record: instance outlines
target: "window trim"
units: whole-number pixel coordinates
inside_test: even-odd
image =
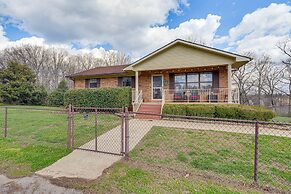
[[[213,84],[214,78],[213,74],[215,74],[211,71],[208,71],[204,72],[198,72],[184,73],[180,73],[174,74],[174,81],[173,85],[175,90],[176,90],[176,85],[180,83],[185,83],[185,87],[187,87],[184,89],[192,89],[187,86],[192,83],[194,84],[198,84],[198,89],[204,89],[202,88],[201,87],[201,83],[209,83],[211,84],[211,88],[213,88]],[[197,74],[198,76],[198,82],[188,82],[188,75],[191,74],[189,75],[193,74]],[[211,81],[201,81],[201,74],[211,74]],[[176,82],[175,77],[178,75],[182,75],[186,76],[185,78],[185,82]]]
[[[92,89],[96,88],[99,88],[100,86],[99,82],[100,84],[100,78],[89,78],[91,79],[87,79],[89,80],[88,84],[88,88],[94,88]],[[91,84],[94,84],[96,83],[96,87],[91,87]],[[97,81],[92,83],[92,80],[96,80]]]
[[[132,84],[133,80],[131,76],[124,76],[123,78],[122,76],[121,83],[121,87],[132,87]],[[130,79],[130,85],[128,86],[124,85],[124,80],[125,78]]]

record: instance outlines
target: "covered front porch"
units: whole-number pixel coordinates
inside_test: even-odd
[[[133,90],[133,101],[134,109],[137,110],[141,103],[153,103],[162,105],[166,103],[239,103],[239,92],[237,88],[233,88],[231,78],[232,69],[231,65],[222,65],[214,67],[212,66],[193,68],[187,68],[147,71],[135,71],[135,87]]]

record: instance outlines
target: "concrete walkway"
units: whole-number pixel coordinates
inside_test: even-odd
[[[59,160],[50,166],[35,173],[44,176],[48,176],[54,178],[63,177],[90,179],[95,179],[102,175],[103,171],[114,163],[122,158],[121,156],[78,150],[74,150],[73,152]],[[254,125],[243,125],[207,123],[188,121],[152,120],[154,121],[146,120],[132,119],[129,123],[129,131],[130,141],[129,149],[132,150],[149,131],[154,126],[155,126],[190,129],[197,130],[209,130],[240,133],[247,134],[254,134]],[[121,145],[121,126],[118,126],[97,138],[98,139],[98,150],[116,153],[120,153]],[[264,127],[260,128],[260,134],[278,136],[291,137],[291,129],[287,130],[281,130]],[[81,146],[81,148],[94,149],[95,145],[95,139]]]
[[[96,179],[101,176],[103,171],[122,158],[121,156],[114,155],[88,151],[78,150],[74,150],[73,152],[66,156],[62,158],[53,164],[35,173],[36,174],[53,178],[63,177],[74,178],[80,178],[87,179],[91,180]],[[121,127],[120,125],[102,135],[98,137],[97,145],[99,151],[105,151],[115,153],[121,153]],[[131,151],[151,128],[152,128],[153,124],[151,121],[141,120],[131,120],[129,124],[130,130],[130,145],[129,147]],[[95,139],[83,145],[79,148],[94,149],[95,145]],[[138,127],[142,126],[142,130]]]

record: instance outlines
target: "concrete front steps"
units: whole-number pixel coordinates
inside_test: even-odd
[[[136,118],[141,119],[155,120],[159,120],[160,118],[160,116],[152,115],[146,115],[146,114],[147,113],[156,114],[161,114],[161,109],[162,105],[159,103],[142,103],[138,111],[138,113],[142,114],[137,114],[136,113]],[[143,114],[141,113],[143,113],[146,113]]]

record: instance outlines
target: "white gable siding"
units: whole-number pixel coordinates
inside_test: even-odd
[[[235,58],[225,56],[205,50],[191,47],[187,45],[181,44],[176,44],[158,53],[134,66],[133,65],[133,70],[136,71],[157,70],[162,69],[185,68],[194,67],[213,66],[231,64],[235,63]]]

